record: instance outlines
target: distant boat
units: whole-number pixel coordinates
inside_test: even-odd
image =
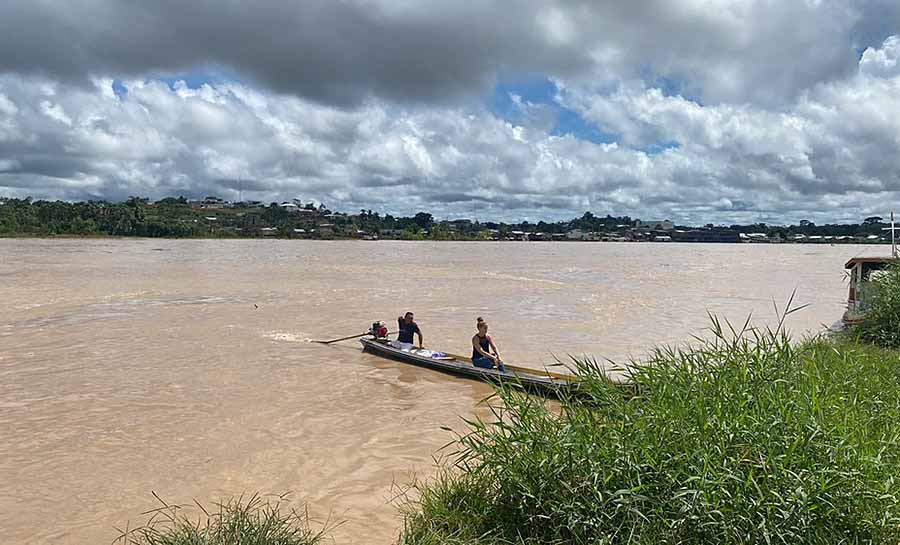
[[[854,257],[847,261],[845,268],[849,274],[849,293],[847,303],[847,307],[842,319],[844,326],[850,326],[857,325],[864,320],[866,309],[870,303],[869,299],[870,285],[873,278],[873,273],[883,270],[896,259],[889,257]]]

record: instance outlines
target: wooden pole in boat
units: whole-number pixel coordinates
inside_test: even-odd
[[[330,344],[346,340],[354,339],[368,335],[372,333],[368,331],[361,334],[350,336],[340,338],[326,341],[318,340],[313,340],[309,342],[312,342],[322,344]],[[388,332],[387,335],[392,335],[397,332]]]
[[[312,342],[323,344],[329,344],[341,341],[353,339],[361,337],[369,334],[369,331],[361,334],[350,336],[326,341],[318,340],[313,340]]]

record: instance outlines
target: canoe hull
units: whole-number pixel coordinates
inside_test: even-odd
[[[547,375],[541,375],[539,370],[534,374],[518,371],[509,371],[502,373],[495,369],[486,369],[475,367],[468,358],[452,355],[446,358],[434,358],[418,354],[414,351],[406,351],[390,346],[387,341],[366,338],[360,340],[364,350],[373,354],[390,359],[462,377],[496,383],[506,382],[519,385],[530,391],[557,396],[561,393],[572,391],[577,384],[573,381]]]

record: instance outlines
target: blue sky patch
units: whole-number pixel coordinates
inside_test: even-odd
[[[617,140],[615,135],[604,131],[595,124],[585,119],[577,112],[563,106],[556,101],[557,87],[549,78],[541,76],[516,78],[502,78],[495,87],[493,93],[487,98],[487,107],[494,115],[512,123],[521,123],[522,113],[519,107],[512,99],[513,95],[521,97],[522,102],[546,106],[555,115],[555,123],[550,133],[556,136],[571,135],[577,138],[597,143],[611,143]]]
[[[170,89],[174,91],[176,84],[180,81],[184,81],[187,87],[194,90],[201,88],[204,84],[214,84],[221,79],[205,72],[188,72],[186,73],[164,76],[157,78],[168,85]]]
[[[121,99],[125,97],[128,93],[127,88],[123,85],[122,80],[114,79],[112,83],[112,88],[117,98]]]
[[[175,86],[179,81],[183,81],[188,88],[194,90],[199,89],[204,85],[208,84],[213,86],[225,82],[242,82],[234,71],[226,67],[217,65],[204,65],[185,72],[176,73],[160,74],[152,78],[163,82],[167,84],[171,90],[175,91]]]
[[[678,149],[681,145],[676,141],[661,141],[645,147],[638,149],[641,151],[649,155],[657,155],[671,149]]]

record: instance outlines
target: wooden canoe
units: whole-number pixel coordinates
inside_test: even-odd
[[[543,370],[537,370],[503,364],[507,372],[501,372],[496,369],[487,369],[475,367],[469,358],[449,353],[444,357],[429,357],[430,351],[421,351],[417,349],[403,350],[393,347],[387,339],[364,338],[360,340],[364,350],[379,356],[459,376],[496,383],[507,381],[513,384],[518,384],[530,391],[543,394],[556,395],[566,392],[571,392],[577,385],[577,377]]]

